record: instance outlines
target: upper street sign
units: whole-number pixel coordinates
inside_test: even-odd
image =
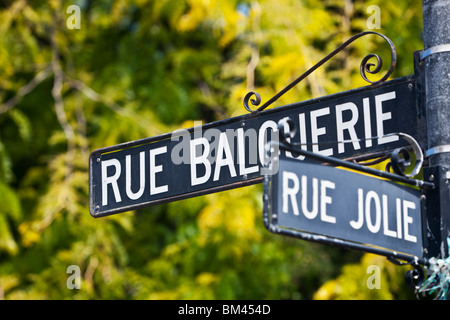
[[[277,122],[282,118],[291,117],[298,131],[291,141],[304,144],[304,148],[313,152],[344,159],[393,149],[405,144],[398,136],[388,134],[402,132],[416,138],[420,132],[416,109],[415,81],[413,75],[387,82],[246,115],[207,124],[189,129],[100,149],[91,153],[89,174],[90,192],[90,212],[95,217],[117,213],[151,205],[262,182],[262,165],[264,158],[264,147],[267,141],[277,139]],[[286,156],[293,157],[288,151]]]
[[[270,177],[265,189],[265,214],[271,225],[268,230],[313,241],[351,247],[381,253],[393,256],[405,255],[419,258],[423,257],[423,218],[419,190],[404,186],[388,181],[362,174],[315,163],[300,162],[280,156],[278,172]]]

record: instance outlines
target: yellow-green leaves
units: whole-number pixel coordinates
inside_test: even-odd
[[[421,49],[420,30],[421,13],[420,2],[411,0],[393,1],[284,0],[236,1],[211,0],[29,1],[18,0],[1,6],[0,14],[0,298],[19,299],[287,299],[310,298],[325,281],[334,278],[318,291],[315,298],[393,298],[401,296],[402,286],[393,287],[392,268],[378,261],[381,269],[383,294],[374,291],[357,295],[368,260],[342,268],[348,261],[355,262],[359,254],[270,234],[262,224],[262,186],[252,186],[142,209],[99,219],[92,218],[89,213],[88,161],[90,152],[98,148],[157,135],[192,126],[198,121],[205,123],[244,114],[243,99],[248,90],[258,91],[264,102],[350,37],[366,28],[367,6],[378,5],[381,9],[381,31],[393,40],[399,54],[397,77],[412,73],[412,51]],[[301,101],[366,85],[359,75],[359,64],[367,53],[390,53],[375,37],[364,37],[316,71],[270,107]],[[67,288],[67,268],[73,264],[80,269],[81,289]],[[73,5],[79,6],[79,28],[68,28],[66,20],[74,18],[66,10]]]

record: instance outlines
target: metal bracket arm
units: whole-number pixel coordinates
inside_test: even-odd
[[[265,103],[255,110],[252,110],[249,106],[249,102],[255,106],[259,106],[262,100],[260,95],[256,92],[252,91],[248,92],[244,98],[243,104],[246,110],[252,113],[259,112],[265,109],[280,98],[283,95],[308,76],[318,68],[357,39],[363,36],[371,34],[376,35],[384,39],[388,43],[391,53],[391,63],[389,68],[385,75],[380,79],[376,81],[372,81],[367,78],[366,73],[367,72],[371,74],[376,74],[381,71],[383,63],[382,59],[377,54],[369,54],[364,57],[360,65],[360,73],[363,79],[373,85],[383,82],[392,74],[397,62],[397,55],[395,47],[391,40],[384,35],[373,31],[366,31],[357,34],[347,40],[300,76],[289,84],[283,89]],[[373,58],[378,62],[375,64],[367,62]],[[252,95],[256,98],[251,99]]]

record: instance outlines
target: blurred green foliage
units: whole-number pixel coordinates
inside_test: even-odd
[[[367,7],[375,3],[381,11],[381,32],[394,40],[399,57],[393,78],[413,74],[413,51],[421,49],[421,5],[418,1],[296,0],[227,1],[165,0],[33,1],[17,0],[0,3],[0,298],[11,299],[378,299],[412,298],[402,280],[405,269],[390,265],[382,258],[269,234],[262,225],[262,186],[247,187],[98,219],[91,218],[88,211],[88,156],[93,149],[169,132],[182,127],[191,127],[195,119],[208,122],[243,114],[242,99],[248,90],[257,90],[265,101],[353,34],[367,29]],[[374,35],[359,40],[280,99],[277,106],[366,85],[359,75],[359,63],[364,55],[377,51],[389,62],[389,49]],[[383,275],[381,289],[369,289],[364,285],[368,276],[367,266],[372,263],[380,266]],[[66,269],[71,265],[80,266],[82,280],[81,289],[68,290]],[[71,4],[80,7],[80,29],[70,29],[66,22],[75,16],[66,10]]]

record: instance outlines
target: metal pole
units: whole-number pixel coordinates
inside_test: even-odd
[[[421,54],[421,63],[424,68],[425,76],[425,103],[427,123],[427,148],[426,155],[429,160],[429,166],[424,173],[424,179],[435,182],[436,189],[427,193],[427,214],[429,221],[434,221],[436,227],[434,233],[437,245],[436,253],[443,258],[448,256],[447,238],[450,237],[450,113],[450,0],[423,0],[423,30],[424,50]]]

